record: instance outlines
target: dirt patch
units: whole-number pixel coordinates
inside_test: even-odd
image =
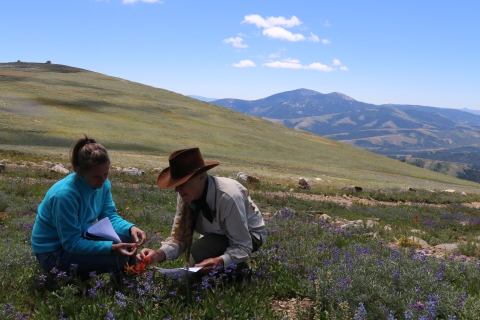
[[[480,207],[480,202],[473,202],[471,203],[465,203],[462,205],[472,208],[479,209]]]
[[[349,208],[354,204],[358,204],[366,206],[374,206],[381,205],[390,206],[411,205],[420,206],[418,205],[433,206],[443,206],[436,204],[423,204],[408,202],[391,202],[379,201],[372,199],[367,199],[344,195],[342,196],[328,196],[317,194],[311,194],[288,192],[274,192],[272,193],[263,193],[261,194],[267,198],[287,201],[286,200],[290,197],[293,197],[298,199],[315,201],[328,202],[332,202],[343,206]],[[476,208],[480,208],[480,203],[475,203],[479,206]]]
[[[271,304],[275,314],[281,317],[294,320],[297,319],[305,319],[310,312],[310,310],[314,303],[311,299],[307,298],[300,299],[292,298],[291,299],[281,300],[273,300]]]

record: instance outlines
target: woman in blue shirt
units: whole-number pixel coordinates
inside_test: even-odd
[[[110,160],[106,149],[93,139],[86,136],[74,142],[70,152],[70,158],[74,172],[56,183],[50,188],[39,207],[31,238],[32,250],[36,255],[40,266],[47,272],[55,268],[60,271],[69,271],[73,267],[78,275],[84,276],[93,271],[100,273],[108,272],[117,273],[123,269],[126,263],[132,265],[136,262],[135,258],[136,246],[142,245],[146,239],[146,234],[133,224],[123,219],[118,215],[112,198],[110,181],[108,179]],[[95,240],[84,238],[84,233],[94,222],[108,217],[115,231],[123,243],[114,243],[109,240]]]

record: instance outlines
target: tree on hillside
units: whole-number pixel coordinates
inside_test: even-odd
[[[474,169],[464,169],[464,172],[462,173],[458,173],[457,177],[461,179],[467,180],[475,182],[480,183],[480,170]]]

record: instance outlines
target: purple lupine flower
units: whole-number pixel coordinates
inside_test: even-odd
[[[351,283],[351,281],[350,277],[347,276],[346,278],[342,279],[340,279],[339,284],[340,289],[345,292],[347,285]]]
[[[458,297],[457,298],[457,305],[459,310],[463,309],[464,304],[463,304],[464,302],[467,298],[468,297],[466,291],[464,294]]]
[[[94,297],[98,295],[95,289],[93,288],[91,289],[89,289],[88,292],[89,296]]]
[[[59,313],[58,320],[66,320],[65,316],[64,318],[64,313],[62,309],[61,309]]]
[[[406,320],[411,320],[415,319],[412,317],[414,317],[413,312],[409,309],[408,308],[405,312],[404,316]]]
[[[442,281],[444,277],[444,271],[445,270],[441,269],[437,271],[435,275],[435,276],[438,281]]]
[[[393,250],[392,251],[392,260],[396,260],[401,256],[401,252],[395,249]]]
[[[126,302],[121,300],[116,299],[115,302],[118,306],[122,307],[126,307]]]
[[[106,320],[115,320],[114,315],[112,311],[108,311],[107,315],[106,316]]]
[[[435,295],[429,295],[428,297],[429,301],[426,304],[427,315],[429,316],[429,319],[436,319],[437,311],[437,306],[436,306],[439,299],[439,297]]]
[[[390,310],[389,315],[387,319],[390,320],[396,320],[396,318],[395,318],[392,310]]]
[[[425,309],[425,305],[420,301],[418,301],[414,303],[413,308],[418,311],[421,311]]]
[[[115,294],[116,297],[121,300],[125,300],[126,298],[126,296],[120,292],[118,291],[116,291]]]
[[[362,301],[361,303],[360,301],[359,306],[355,312],[354,320],[365,320],[367,315],[367,312]]]
[[[14,309],[14,303],[12,302],[7,303],[4,307],[4,312],[8,314],[9,313],[13,313]]]
[[[395,280],[399,280],[400,278],[400,271],[398,270],[394,270],[393,272],[393,276]]]

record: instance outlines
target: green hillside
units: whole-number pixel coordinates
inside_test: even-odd
[[[300,176],[312,179],[321,178],[318,183],[340,186],[355,185],[366,187],[409,187],[431,189],[442,189],[451,188],[464,191],[478,191],[478,184],[416,167],[306,132],[285,127],[260,118],[244,115],[228,109],[194,99],[169,91],[85,70],[60,65],[29,63],[0,63],[0,149],[20,151],[66,157],[72,141],[85,133],[96,138],[111,151],[114,164],[124,166],[134,166],[146,168],[166,167],[168,154],[177,149],[199,145],[206,159],[221,161],[223,165],[214,170],[223,174],[234,175],[241,170],[269,181],[296,181]]]

